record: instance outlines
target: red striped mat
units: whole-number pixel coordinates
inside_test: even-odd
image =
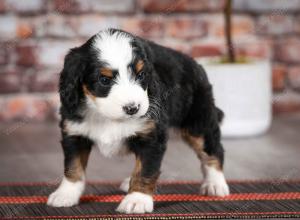
[[[118,183],[89,182],[86,192],[79,205],[69,208],[55,208],[46,206],[47,196],[56,188],[56,184],[42,183],[20,183],[0,184],[0,219],[90,219],[108,219],[112,218],[129,219],[178,219],[211,218],[253,218],[290,217],[300,217],[300,180],[290,181],[275,180],[273,181],[229,181],[231,191],[231,195],[224,197],[214,197],[202,196],[198,194],[200,182],[165,182],[158,185],[156,195],[154,196],[155,204],[155,210],[152,214],[136,215],[131,215],[119,214],[114,211],[125,194],[118,189]]]

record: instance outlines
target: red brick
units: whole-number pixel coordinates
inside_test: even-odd
[[[76,0],[54,0],[50,2],[54,5],[54,11],[56,11],[58,13],[77,13],[81,11],[80,8],[80,2]]]
[[[129,18],[121,20],[123,21],[121,25],[122,29],[142,37],[151,38],[151,37],[155,38],[159,38],[163,36],[164,34],[165,27],[164,22],[162,17],[157,16],[157,17],[134,18]]]
[[[19,23],[17,27],[17,36],[20,38],[29,38],[33,36],[34,32],[33,27],[32,25],[27,23],[28,24],[24,23]]]
[[[272,79],[273,91],[283,91],[285,87],[287,71],[286,66],[281,64],[274,64],[272,70]]]
[[[56,0],[52,3],[54,4],[53,8],[59,12],[62,13],[84,13],[88,12],[113,13],[133,13],[135,9],[135,0],[122,0],[121,2],[118,0],[87,0],[83,1],[77,0]]]
[[[234,2],[234,10],[237,11],[247,12],[256,13],[262,13],[266,12],[277,13],[285,13],[299,11],[300,9],[300,0],[287,0],[289,1],[275,0],[237,0],[232,2]]]
[[[162,22],[158,21],[157,21],[146,19],[142,20],[141,20],[139,24],[141,30],[139,35],[143,37],[161,37],[163,34],[164,26]]]
[[[294,22],[294,31],[299,34],[300,34],[300,16],[296,16],[298,17],[295,17]]]
[[[255,32],[255,25],[252,18],[248,16],[238,15],[234,15],[232,18],[232,36],[233,34],[235,40],[239,38],[240,37],[251,35]],[[221,15],[214,15],[216,14],[212,15],[205,16],[205,20],[206,19],[208,24],[209,34],[218,37],[223,37],[225,36],[224,23],[224,17]]]
[[[216,56],[218,56],[223,55],[223,51],[224,51],[223,47],[221,45],[208,43],[209,44],[196,45],[192,46],[191,52],[191,56],[196,57]]]
[[[0,93],[11,93],[20,92],[21,88],[21,78],[22,76],[15,70],[8,70],[4,69],[2,73],[0,73]]]
[[[3,65],[8,63],[8,59],[9,59],[8,55],[9,51],[7,45],[5,43],[1,43],[0,46],[1,50],[0,51],[0,65]]]
[[[61,71],[57,70],[45,70],[41,71],[38,71],[34,73],[27,77],[26,82],[28,89],[29,92],[49,92],[58,91],[59,73]]]
[[[18,20],[16,27],[16,36],[21,39],[28,39],[36,37],[45,37],[46,33],[47,29],[48,31],[49,26],[47,22],[48,18],[51,15],[44,16],[40,15],[42,16],[28,16]]]
[[[80,6],[81,10],[87,10],[95,12],[106,13],[133,13],[135,9],[135,0],[121,0],[123,1],[117,0],[86,0],[84,1],[80,1]]]
[[[26,121],[39,121],[52,120],[56,118],[56,116],[58,105],[58,94],[47,94],[38,96],[34,94],[29,95],[24,93],[23,95],[7,96],[3,97],[0,101],[0,121],[9,121],[16,120],[21,121],[19,120]]]
[[[299,65],[297,66],[296,66],[289,68],[288,73],[288,81],[290,86],[294,89],[300,91],[300,65]]]
[[[163,40],[158,40],[154,39],[154,43],[155,42],[159,44],[173,49],[181,52],[186,54],[190,54],[191,50],[191,46],[192,45],[183,43],[180,41],[166,39],[162,41]]]
[[[278,14],[279,15],[274,14],[270,14],[268,15],[264,15],[259,17],[256,27],[257,33],[262,34],[267,34],[278,35],[291,33],[293,30],[293,17],[288,15],[284,15]]]
[[[77,33],[78,26],[78,17],[72,17],[53,15],[49,15],[48,17],[47,24],[47,28],[46,32],[47,36],[54,37],[76,37]]]
[[[185,12],[206,11],[221,11],[223,8],[224,4],[224,0],[171,0],[139,0],[138,2],[140,7],[146,12],[154,13],[157,12],[167,14],[175,12]]]
[[[186,39],[200,38],[206,35],[207,33],[207,23],[204,21],[196,18],[190,17],[178,17],[174,18],[171,18],[171,19],[167,21],[169,25],[166,25],[166,35],[170,37]]]
[[[46,33],[47,29],[48,31],[49,26],[47,23],[48,18],[50,15],[46,16],[34,16],[23,18],[18,20],[16,33],[17,31],[17,37],[19,37],[21,39],[27,39],[37,37],[45,37]]]
[[[93,35],[97,33],[98,31],[103,30],[109,28],[120,28],[121,23],[120,18],[114,16],[108,17],[110,16],[92,15],[86,15],[84,16],[80,16],[78,20],[77,18],[75,21],[76,23],[78,35],[89,38]]]
[[[232,33],[235,38],[239,36],[248,35],[248,34],[253,35],[253,34],[255,31],[255,25],[252,18],[247,16],[243,16],[235,15],[237,16],[233,16],[233,26]],[[220,32],[219,32],[221,36],[224,36],[224,27],[222,28],[220,28]]]
[[[275,114],[286,113],[291,113],[300,112],[300,97],[298,94],[286,92],[286,93],[279,94],[274,97],[273,100],[273,111]]]
[[[25,100],[20,98],[16,98],[16,99],[11,100],[7,100],[10,101],[7,103],[4,102],[3,101],[1,110],[2,114],[6,114],[8,116],[14,116],[18,115],[18,112],[22,112],[26,107],[26,102]],[[4,110],[4,109],[8,111],[6,113]],[[1,116],[1,112],[0,114]],[[5,105],[6,104],[6,107]]]
[[[23,14],[34,14],[38,13],[45,12],[46,8],[46,0],[28,0],[24,1],[16,0],[6,0],[6,2],[7,10],[17,12]]]
[[[290,63],[299,63],[300,61],[300,39],[297,37],[287,37],[277,42],[277,45],[275,49],[275,58],[276,60]]]
[[[250,38],[244,42],[242,40],[240,41],[234,41],[234,45],[236,53],[239,56],[257,58],[270,58],[272,53],[272,41],[265,40],[259,39],[251,39],[251,41]]]
[[[16,47],[17,63],[18,65],[27,66],[32,66],[36,64],[37,64],[37,58],[36,51],[36,47],[32,45],[19,45]]]
[[[4,0],[0,0],[0,13],[6,12],[5,11],[6,9],[6,5]]]
[[[245,41],[239,41],[238,45],[235,40],[234,44],[235,52],[237,56],[247,57],[254,58],[270,58],[271,52],[271,46],[272,42],[267,40],[251,39],[250,37],[249,39],[245,39]],[[205,43],[201,43],[200,45],[195,44],[197,45],[192,46],[191,56],[195,57],[200,56],[200,57],[205,56],[216,56],[225,55],[226,51],[225,45],[223,41],[218,41],[218,43],[215,43],[210,41],[210,42]]]

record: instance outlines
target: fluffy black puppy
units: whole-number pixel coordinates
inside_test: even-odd
[[[204,180],[199,192],[207,195],[224,196],[230,194],[222,171],[224,154],[220,139],[219,123],[223,115],[221,111],[215,106],[211,86],[203,69],[191,58],[179,52],[158,45],[152,42],[139,38],[121,30],[109,29],[98,33],[81,46],[71,50],[66,57],[60,80],[61,116],[62,144],[65,157],[65,175],[58,189],[49,196],[48,205],[59,207],[77,205],[85,187],[85,170],[92,145],[97,146],[105,157],[124,152],[133,152],[136,157],[136,164],[132,176],[122,183],[121,188],[129,192],[118,207],[116,211],[128,213],[144,213],[153,211],[153,201],[152,196],[160,171],[161,162],[166,148],[167,136],[167,128],[173,127],[181,131],[183,139],[192,147],[201,161]]]

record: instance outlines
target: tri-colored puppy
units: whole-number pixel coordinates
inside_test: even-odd
[[[85,187],[85,170],[92,145],[98,146],[103,155],[109,157],[122,152],[130,152],[136,155],[136,165],[131,177],[123,182],[122,187],[128,193],[118,207],[117,211],[127,213],[144,213],[153,211],[153,200],[152,196],[160,173],[160,168],[168,138],[167,131],[169,127],[173,127],[181,131],[183,139],[195,152],[202,162],[202,169],[204,180],[200,190],[201,194],[216,196],[224,196],[230,194],[222,171],[224,154],[220,138],[219,124],[222,119],[223,113],[215,106],[212,92],[212,88],[202,67],[191,58],[183,54],[156,44],[120,30],[110,29],[98,33],[81,46],[72,49],[66,57],[60,79],[61,119],[62,143],[65,159],[64,177],[58,189],[49,196],[48,205],[59,207],[65,207],[77,205]],[[185,158],[173,158],[178,161]]]

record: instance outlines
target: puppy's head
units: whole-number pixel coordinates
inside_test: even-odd
[[[147,87],[151,77],[151,66],[148,60],[143,44],[135,37],[125,32],[109,29],[111,30],[102,31],[93,37],[82,46],[74,49],[68,54],[65,60],[65,65],[61,77],[60,89],[65,90],[64,97],[61,95],[62,104],[70,104],[70,97],[74,96],[72,102],[78,105],[66,106],[66,108],[77,108],[80,104],[95,111],[108,119],[119,120],[123,120],[141,117],[145,115],[149,107],[149,100],[147,92]],[[64,88],[73,83],[74,88],[69,90]]]

